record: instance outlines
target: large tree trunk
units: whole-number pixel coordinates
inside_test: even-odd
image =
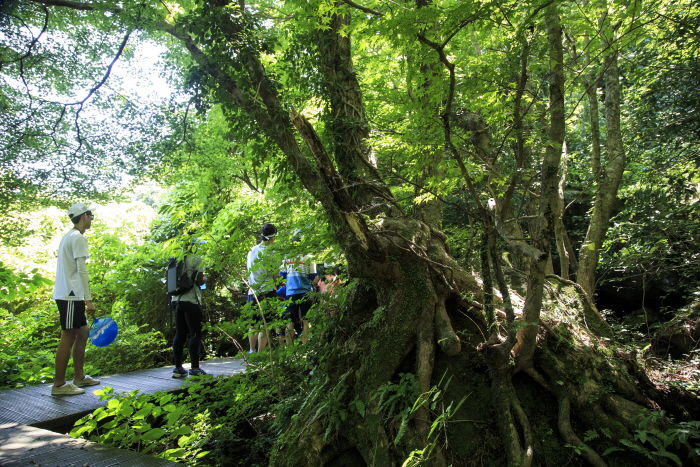
[[[619,79],[618,58],[617,47],[613,39],[608,39],[602,34],[603,49],[607,49],[608,53],[604,58],[605,106],[607,151],[608,155],[606,167],[600,177],[597,188],[596,196],[587,233],[579,254],[579,269],[577,277],[577,281],[592,298],[595,292],[596,270],[600,253],[609,225],[617,195],[618,190],[626,164],[626,158],[622,139],[620,110],[621,96],[621,87]],[[612,28],[609,24],[603,27]]]
[[[568,167],[568,158],[565,141],[563,147],[562,161],[560,168],[555,212],[554,219],[556,223],[555,230],[555,241],[560,263],[560,276],[565,279],[569,279],[569,272],[575,261],[570,254],[566,244],[570,244],[563,220],[565,212],[565,206],[564,189]]]
[[[541,189],[537,219],[531,223],[532,228],[531,233],[533,244],[544,254],[539,260],[532,263],[528,280],[528,288],[524,314],[525,326],[520,329],[518,336],[517,354],[520,360],[519,367],[524,368],[528,367],[536,346],[537,327],[542,304],[542,291],[547,262],[550,256],[551,245],[555,238],[555,216],[557,207],[560,164],[565,133],[564,84],[562,32],[556,5],[547,8],[546,18],[550,48],[550,101],[549,144],[546,149],[544,160],[541,167]]]
[[[445,156],[443,144],[431,144],[426,141],[421,173],[413,180],[415,197],[413,208],[413,217],[436,228],[440,228],[442,224],[444,202],[430,189],[431,185],[444,178],[444,171],[442,162]],[[416,129],[415,134],[419,135],[432,133],[439,134],[440,123],[436,116],[440,113],[437,104],[429,99],[431,89],[437,82],[441,82],[439,70],[441,66],[428,48],[424,48],[414,52],[409,49],[406,53],[411,56],[409,60],[410,66],[417,68],[422,82],[417,97],[414,92],[409,91],[410,98],[419,103],[419,110],[413,115],[420,115],[413,125]],[[426,0],[416,0],[416,5],[419,9],[427,6],[430,2]],[[437,29],[437,24],[429,24],[425,29]],[[434,130],[426,132],[424,128],[418,129],[418,127],[426,127]]]

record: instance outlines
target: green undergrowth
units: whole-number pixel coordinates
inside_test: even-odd
[[[619,440],[619,444],[610,446],[603,452],[604,456],[614,452],[633,453],[647,461],[657,463],[668,462],[678,466],[696,464],[700,458],[700,421],[681,422],[677,423],[663,411],[642,411],[634,420],[637,426],[632,438]],[[598,430],[593,429],[586,432],[585,442],[597,439],[606,438],[611,441],[611,436],[604,429]]]
[[[2,358],[0,358],[0,389],[9,389],[48,383],[53,380],[55,370],[54,359],[60,336],[57,307],[52,300],[27,301],[24,307],[13,304],[14,312],[4,308],[0,301],[0,321],[3,331],[0,341],[2,348]],[[85,373],[95,375],[113,374],[153,367],[155,362],[154,357],[168,345],[159,332],[129,322],[118,312],[111,314],[119,326],[119,333],[116,341],[107,347],[97,347],[88,342],[86,349]],[[65,375],[68,380],[73,378],[72,358]]]
[[[3,330],[0,342],[2,349],[2,357],[0,361],[0,389],[6,389],[46,383],[53,378],[54,370],[54,356],[58,341],[57,324],[55,306],[36,307],[27,301],[26,305],[27,311],[13,315],[0,302],[0,322]]]
[[[615,345],[620,352],[635,356],[639,365],[643,367],[654,383],[661,388],[675,388],[700,397],[700,341],[697,336],[700,331],[700,302],[696,301],[688,306],[677,310],[670,319],[662,323],[656,322],[648,324],[641,314],[637,320],[629,319],[620,319],[610,310],[603,310],[603,314],[615,332]]]
[[[339,307],[339,299],[317,297],[317,306],[310,311],[308,317],[312,324],[309,341],[303,345],[299,337],[291,344],[282,345],[275,337],[278,330],[284,329],[286,322],[276,318],[284,309],[284,302],[273,299],[264,301],[262,305],[266,315],[271,318],[267,325],[273,339],[263,352],[256,354],[243,353],[247,367],[246,372],[229,377],[189,378],[183,390],[173,393],[141,394],[137,391],[129,394],[115,394],[109,387],[99,395],[106,405],[76,423],[70,435],[145,453],[194,466],[263,466],[268,464],[268,458],[274,443],[295,417],[308,394],[326,379],[317,369],[329,339],[322,337]],[[245,352],[242,345],[233,336],[247,338],[250,333],[257,333],[260,322],[255,319],[261,309],[250,303],[242,308],[240,317],[233,321],[207,323],[206,332],[224,336],[236,347]]]
[[[317,356],[324,342],[302,344],[297,340],[293,345],[274,346],[272,351],[246,356],[247,372],[229,377],[205,377],[189,378],[182,390],[172,393],[141,394],[137,391],[116,395],[110,387],[98,392],[106,405],[79,420],[71,432],[72,436],[144,453],[194,466],[266,466],[273,451],[285,438],[285,434],[315,390],[327,387],[327,377],[318,368],[319,360]],[[386,426],[395,426],[392,436],[395,444],[405,444],[405,430],[421,405],[426,404],[435,418],[431,427],[428,445],[410,453],[405,465],[417,466],[430,457],[436,446],[447,439],[447,427],[465,400],[447,401],[444,396],[450,379],[443,380],[427,393],[419,395],[413,374],[405,374],[395,383],[388,382],[371,397],[385,416]],[[332,436],[341,428],[351,410],[363,414],[367,408],[359,397],[347,404],[341,393],[348,389],[341,381],[317,406],[312,418],[321,421],[328,428],[327,435]]]
[[[225,378],[200,377],[188,379],[184,389],[176,393],[141,394],[137,391],[127,394],[114,394],[110,387],[101,392],[101,399],[106,401],[106,405],[78,421],[71,432],[72,436],[145,453],[194,466],[263,466],[268,464],[268,454],[277,436],[296,411],[308,389],[313,373],[308,362],[313,352],[312,347],[295,344],[273,350],[273,363],[269,363],[269,354],[265,352],[248,359],[247,372]]]

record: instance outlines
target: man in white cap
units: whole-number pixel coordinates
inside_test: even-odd
[[[84,359],[88,333],[86,313],[94,317],[95,309],[90,290],[86,261],[89,256],[87,241],[83,234],[90,227],[94,216],[88,206],[82,203],[75,203],[68,211],[68,215],[75,226],[62,239],[59,246],[55,285],[53,297],[58,306],[62,331],[60,341],[56,352],[54,384],[52,388],[52,395],[75,395],[84,393],[83,387],[96,385],[101,382],[84,373]],[[73,356],[74,376],[72,383],[65,380],[66,372],[71,352]]]

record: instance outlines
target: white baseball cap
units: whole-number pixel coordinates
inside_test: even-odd
[[[76,203],[69,208],[67,212],[68,215],[71,219],[76,216],[79,216],[91,210],[86,204],[82,203]]]

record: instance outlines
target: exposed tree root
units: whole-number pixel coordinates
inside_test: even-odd
[[[521,449],[520,462],[521,467],[528,467],[532,464],[534,457],[534,444],[532,432],[528,418],[520,403],[515,392],[510,401],[512,411],[523,433],[523,448]]]
[[[569,444],[576,447],[581,451],[581,455],[594,467],[607,467],[607,465],[599,455],[581,440],[580,440],[571,427],[570,418],[570,400],[568,396],[562,394],[559,398],[559,408],[558,427],[563,439]]]
[[[662,358],[668,357],[669,355],[677,359],[681,359],[700,348],[700,317],[696,315],[695,316],[676,319],[664,324],[654,335],[652,341],[652,347],[653,355]]]
[[[454,331],[445,307],[445,300],[438,300],[435,310],[435,319],[434,317],[436,340],[437,342],[444,353],[449,356],[453,356],[459,353],[461,349],[461,341]]]
[[[418,389],[421,394],[426,394],[431,390],[435,352],[435,337],[429,325],[418,328],[416,351],[416,375],[418,383]],[[429,444],[429,434],[431,427],[431,418],[427,400],[424,403],[417,408],[415,415],[415,424],[418,441],[417,450]],[[444,467],[447,465],[442,451],[438,449],[431,460],[433,467]],[[424,315],[421,321],[426,322],[431,322],[433,317],[430,309],[427,306],[424,310]],[[444,303],[442,307],[444,311]]]
[[[639,388],[649,400],[651,405],[655,405],[655,410],[665,410],[677,420],[700,420],[700,398],[694,393],[675,387],[671,387],[659,388],[652,382],[647,374],[636,361],[636,355],[631,355],[624,361],[630,373],[635,379]]]
[[[530,419],[533,415],[520,398],[513,384],[514,367],[511,352],[516,327],[502,323],[503,335],[485,344],[487,326],[481,309],[474,307],[462,311],[464,318],[453,312],[457,303],[467,303],[455,293],[456,288],[473,292],[474,282],[463,278],[459,268],[447,260],[440,239],[431,238],[430,230],[411,220],[401,223],[395,220],[382,225],[383,230],[396,229],[400,235],[387,234],[379,237],[383,246],[394,259],[393,263],[377,265],[365,260],[364,279],[358,282],[337,325],[327,331],[328,350],[317,373],[327,377],[306,399],[297,416],[280,441],[271,461],[272,466],[333,466],[340,455],[351,456],[356,466],[391,467],[401,465],[410,454],[438,441],[435,435],[429,436],[435,417],[426,403],[411,411],[408,419],[397,420],[398,409],[379,404],[378,391],[390,381],[397,387],[400,373],[414,373],[418,394],[427,394],[444,375],[434,375],[436,355],[439,351],[441,361],[464,358],[465,351],[483,360],[489,368],[490,400],[500,439],[499,462],[507,459],[508,466],[528,467],[536,463],[537,445]],[[633,438],[636,417],[643,408],[658,409],[656,393],[641,369],[610,347],[609,327],[599,321],[590,304],[575,287],[557,278],[550,278],[553,282],[546,285],[541,320],[547,326],[538,327],[537,344],[531,363],[522,370],[557,400],[559,409],[554,415],[561,445],[570,444],[590,464],[597,467],[607,465],[600,455],[575,432],[571,417],[591,428],[606,428],[611,434],[611,442]],[[449,464],[454,453],[434,449],[431,456],[420,464],[441,467]],[[467,332],[475,341],[466,341],[463,328],[455,329],[455,323],[473,328]],[[416,260],[416,252],[427,255],[429,261]],[[416,398],[400,402],[410,409]],[[450,314],[444,307],[447,298]],[[401,424],[402,436],[396,436]],[[484,298],[475,293],[476,301]],[[478,341],[482,352],[476,352]]]
[[[496,416],[497,423],[505,448],[508,467],[527,467],[531,465],[533,458],[533,440],[528,418],[521,406],[512,383],[513,368],[510,364],[510,346],[507,341],[501,344],[487,345],[483,347],[491,378],[491,400]]]

